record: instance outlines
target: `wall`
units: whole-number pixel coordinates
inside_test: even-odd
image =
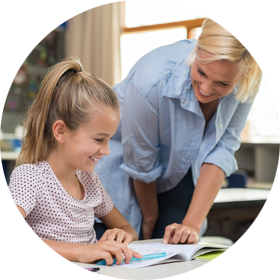
[[[66,28],[67,5],[67,0],[0,0],[0,22],[12,25],[21,25],[32,26],[45,29],[52,28],[62,31]],[[10,168],[14,166],[14,162],[3,158],[0,161],[0,201],[4,198],[7,186],[9,182]],[[13,114],[2,111],[0,119],[5,122],[11,131],[4,129],[4,132],[9,133],[13,133],[15,125],[18,123],[19,116],[17,114]],[[64,39],[61,39],[61,45],[64,46]],[[63,47],[59,49],[64,53],[64,49]],[[1,67],[1,59],[0,61],[0,69]]]

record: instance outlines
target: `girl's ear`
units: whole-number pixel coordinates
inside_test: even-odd
[[[64,143],[65,141],[66,131],[66,127],[65,123],[61,120],[57,120],[53,125],[53,134],[56,140],[60,143]]]

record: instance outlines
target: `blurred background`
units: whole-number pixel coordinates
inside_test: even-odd
[[[21,140],[23,136],[22,123],[25,111],[32,104],[38,84],[47,68],[69,56],[75,56],[80,58],[85,70],[100,77],[112,86],[124,79],[131,68],[138,59],[151,50],[163,45],[170,44],[183,39],[197,38],[201,31],[202,22],[208,16],[186,8],[159,1],[142,1],[135,0],[112,3],[89,10],[70,19],[51,31],[29,54],[16,74],[7,96],[2,117],[0,138],[2,162],[7,183],[21,147]],[[263,206],[273,182],[277,168],[279,153],[280,133],[277,112],[273,102],[273,98],[264,76],[259,92],[249,115],[242,137],[241,147],[236,153],[239,169],[235,174],[225,180],[223,189],[227,189],[227,194],[220,192],[209,214],[208,235],[218,235],[227,237],[235,242],[249,227]],[[246,193],[240,198],[241,190],[251,191]],[[225,209],[229,210],[228,214],[220,215]]]

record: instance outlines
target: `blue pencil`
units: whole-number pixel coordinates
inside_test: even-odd
[[[132,257],[132,260],[131,258],[130,262],[135,261],[148,260],[152,259],[165,257],[167,256],[166,252],[162,252],[164,253],[149,254],[145,255],[144,254],[142,258],[136,258]],[[97,262],[97,265],[106,265],[106,261],[104,260],[102,260]],[[114,257],[113,261],[114,260],[113,264],[116,264],[116,260]],[[124,259],[122,262],[124,263]]]

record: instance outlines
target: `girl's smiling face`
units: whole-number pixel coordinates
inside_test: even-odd
[[[93,117],[85,124],[80,125],[77,130],[73,131],[66,129],[64,145],[63,143],[62,150],[64,158],[64,163],[71,169],[78,169],[86,172],[90,172],[94,170],[95,166],[102,157],[110,154],[109,145],[109,140],[115,133],[119,124],[120,118],[119,112],[114,110],[107,106],[101,105],[98,109],[98,113],[95,113]]]
[[[234,63],[225,60],[221,61],[213,61],[206,63],[202,63],[196,58],[192,66],[191,71],[191,78],[194,91],[196,97],[198,101],[205,104],[226,96],[229,95],[237,84],[241,76],[239,65],[238,63]],[[210,54],[204,51],[200,51],[200,58],[203,59],[208,58]]]

